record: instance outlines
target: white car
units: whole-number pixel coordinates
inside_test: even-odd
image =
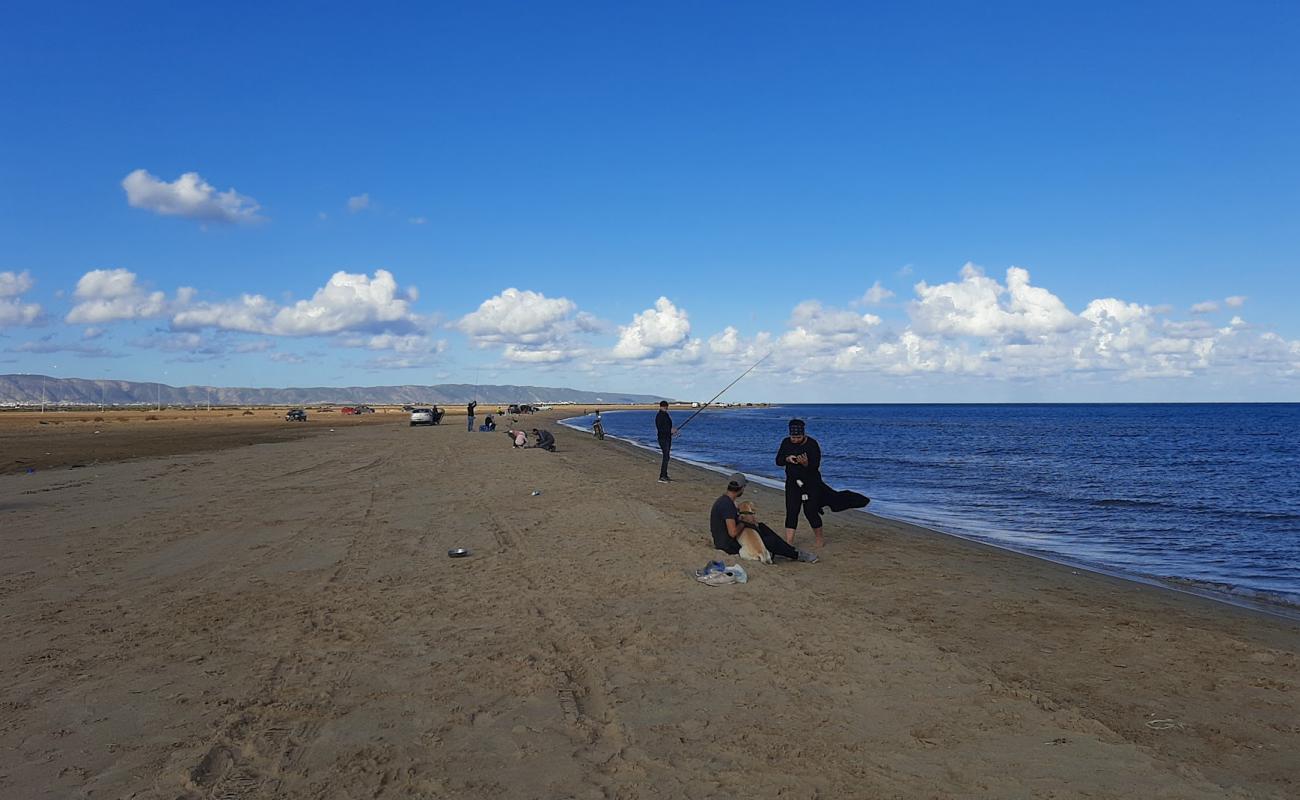
[[[410,426],[425,425],[432,425],[436,424],[433,410],[429,408],[416,408],[411,412],[410,421]]]

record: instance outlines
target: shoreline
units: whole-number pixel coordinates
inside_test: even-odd
[[[976,534],[947,530],[924,518],[899,517],[880,514],[868,509],[852,510],[875,519],[913,526],[929,535],[949,537],[1071,569],[1075,569],[1209,600],[1294,622],[1300,622],[1300,602],[1291,602],[1284,596],[1245,590],[1239,591],[1217,589],[1214,585],[1186,578],[1156,576],[1110,566],[1047,551],[1040,551]],[[736,470],[711,462],[673,456],[673,461],[707,470],[725,476]],[[655,447],[629,438],[606,433],[606,438],[618,441],[657,457],[658,451]],[[781,492],[781,480],[764,475],[746,474],[750,481]],[[569,419],[576,420],[589,416],[589,413],[571,418],[557,418],[556,423],[577,432],[589,434],[591,429],[569,424]],[[1023,405],[1019,404],[924,404],[929,405]],[[610,414],[639,409],[617,409],[603,412]],[[1078,405],[1074,404],[1038,404],[1043,405]],[[811,405],[843,405],[839,404],[806,404]]]

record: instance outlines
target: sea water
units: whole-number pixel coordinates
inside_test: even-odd
[[[832,488],[859,490],[872,498],[870,512],[1043,557],[1300,610],[1300,404],[1033,404],[943,405],[796,405],[706,410],[693,419],[673,445],[673,455],[727,472],[737,470],[775,485],[784,477],[774,458],[790,417],[801,417],[823,449],[822,475]],[[605,433],[656,449],[653,410],[604,413]],[[573,427],[589,427],[591,416],[568,420]],[[676,425],[692,412],[673,410]]]

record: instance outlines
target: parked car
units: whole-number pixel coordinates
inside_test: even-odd
[[[430,408],[416,408],[411,412],[410,423],[411,426],[424,425],[439,425],[443,416],[444,412],[436,407]]]
[[[307,415],[304,409],[292,409],[286,413],[285,418],[286,421],[294,421],[303,422],[307,421]]]

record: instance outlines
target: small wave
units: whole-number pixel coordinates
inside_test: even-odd
[[[1176,507],[1171,504],[1158,501],[1150,501],[1121,498],[1107,498],[1092,500],[1090,504],[1101,507],[1121,507],[1144,508],[1152,507],[1163,508],[1167,508]]]

